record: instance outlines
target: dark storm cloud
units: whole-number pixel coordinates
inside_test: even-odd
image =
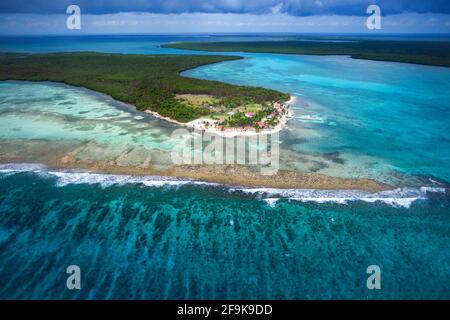
[[[68,5],[73,4],[79,5],[85,14],[102,14],[122,12],[146,12],[167,14],[172,13],[202,12],[207,13],[246,13],[261,14],[273,12],[281,12],[296,16],[326,15],[330,14],[343,15],[365,15],[368,4],[377,4],[381,7],[383,15],[407,12],[426,13],[450,13],[450,0],[444,0],[315,0],[0,0],[0,13],[36,13],[41,14],[64,13]]]

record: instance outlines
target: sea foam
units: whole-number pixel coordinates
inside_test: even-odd
[[[39,164],[8,164],[4,165],[0,165],[0,173],[9,175],[11,174],[25,172],[31,172],[36,173],[42,176],[53,177],[57,177],[56,186],[66,186],[70,184],[99,184],[104,188],[115,185],[136,184],[141,184],[147,187],[163,187],[168,186],[177,187],[188,184],[193,184],[206,185],[209,183],[203,182],[199,182],[194,180],[184,179],[179,179],[170,177],[154,176],[139,176],[112,174],[105,174],[88,172],[70,171],[62,171],[51,170],[46,166]]]
[[[359,190],[328,190],[306,189],[287,189],[265,188],[231,188],[230,192],[240,192],[253,195],[258,198],[273,206],[281,199],[286,199],[292,201],[306,202],[325,203],[347,204],[353,201],[361,201],[369,203],[381,202],[391,206],[409,208],[413,202],[420,200],[424,200],[428,199],[428,193],[446,193],[446,188],[424,187],[419,188],[399,188],[392,190],[382,191],[373,193]]]
[[[252,196],[265,202],[272,207],[276,206],[280,199],[284,199],[288,201],[324,203],[347,204],[354,201],[361,201],[369,203],[373,203],[380,202],[395,207],[409,208],[414,201],[421,200],[427,200],[429,193],[446,193],[447,188],[425,186],[417,188],[399,188],[391,190],[376,192],[371,192],[359,190],[329,190],[305,189],[252,188],[228,186],[222,184],[199,181],[188,179],[180,179],[172,177],[156,176],[140,176],[107,174],[62,170],[61,171],[51,170],[43,164],[24,163],[26,164],[0,164],[0,174],[7,175],[24,172],[33,172],[46,177],[56,177],[56,185],[61,187],[73,184],[98,184],[105,188],[115,185],[138,184],[147,187],[153,187],[157,188],[166,187],[179,187],[187,185],[203,186],[224,188],[231,193],[241,193]]]

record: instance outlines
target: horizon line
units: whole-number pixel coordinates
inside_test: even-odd
[[[263,35],[294,36],[310,35],[319,36],[366,36],[371,37],[394,36],[446,36],[450,37],[450,32],[436,32],[432,33],[428,32],[420,33],[422,32],[397,32],[375,33],[377,34],[366,32],[335,32],[337,33],[329,32],[185,32],[187,33],[179,32],[155,33],[142,32],[118,33],[48,33],[38,34],[34,33],[12,34],[2,34],[0,31],[0,37],[7,36],[15,37],[20,36],[76,36],[80,37],[85,36],[130,36],[134,35],[139,36],[146,36],[144,35],[153,36],[196,36],[200,35],[205,36],[233,36],[237,35],[244,36],[265,36]]]

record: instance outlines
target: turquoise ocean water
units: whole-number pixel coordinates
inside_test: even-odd
[[[252,190],[151,177],[138,178],[53,171],[43,166],[19,164],[0,166],[0,298],[74,299],[111,298],[195,299],[248,298],[289,299],[340,298],[381,299],[404,298],[450,298],[450,209],[448,185],[450,178],[450,69],[396,63],[368,61],[332,56],[325,57],[238,53],[246,59],[207,66],[185,72],[186,76],[273,88],[290,93],[297,98],[293,105],[295,115],[281,135],[280,166],[286,169],[321,173],[334,176],[371,178],[391,184],[396,190],[387,193],[373,194],[356,191],[272,190]],[[138,158],[152,153],[154,161],[163,163],[175,142],[169,138],[174,126],[141,114],[106,97],[83,89],[48,83],[5,82],[0,84],[0,152],[31,155],[28,162],[38,162],[54,150],[69,150],[90,140],[82,156],[94,160],[113,157],[131,148]],[[53,37],[0,38],[0,49],[15,52],[86,51],[189,54],[193,52],[159,48],[162,43],[187,40],[210,41],[208,37],[168,37],[123,36],[75,38]],[[81,291],[73,292],[65,288],[65,268],[71,264],[80,265],[83,276]],[[374,263],[382,269],[382,290],[372,292],[366,288],[366,268]]]

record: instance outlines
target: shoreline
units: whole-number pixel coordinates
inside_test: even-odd
[[[0,82],[9,83],[48,83],[54,85],[58,85],[77,88],[84,90],[91,94],[112,100],[116,105],[121,107],[125,110],[152,116],[159,120],[163,120],[169,123],[182,127],[188,128],[213,134],[226,138],[232,138],[238,136],[254,136],[272,134],[283,130],[288,121],[293,118],[294,113],[290,107],[288,113],[281,116],[277,125],[271,129],[261,129],[258,133],[255,129],[239,128],[230,129],[226,131],[222,131],[216,128],[206,128],[199,122],[207,120],[214,123],[216,120],[201,118],[185,123],[180,122],[171,118],[163,116],[156,112],[149,109],[145,110],[138,110],[135,105],[115,99],[111,95],[98,91],[82,86],[78,86],[62,82],[43,80],[0,80]],[[297,98],[295,95],[290,94],[290,99],[284,102],[288,104],[294,103]]]
[[[279,119],[279,123],[274,127],[270,129],[262,129],[257,131],[253,128],[228,128],[223,131],[217,128],[206,128],[202,122],[207,121],[211,123],[215,123],[218,121],[213,119],[205,118],[201,118],[185,123],[183,123],[168,117],[165,117],[154,111],[148,109],[143,112],[153,116],[156,118],[184,127],[217,135],[226,138],[232,138],[238,136],[254,136],[272,134],[283,130],[289,120],[293,118],[294,113],[290,107],[289,110],[286,114],[283,114]],[[294,103],[297,97],[293,95],[290,95],[290,99],[284,103],[290,104]]]

